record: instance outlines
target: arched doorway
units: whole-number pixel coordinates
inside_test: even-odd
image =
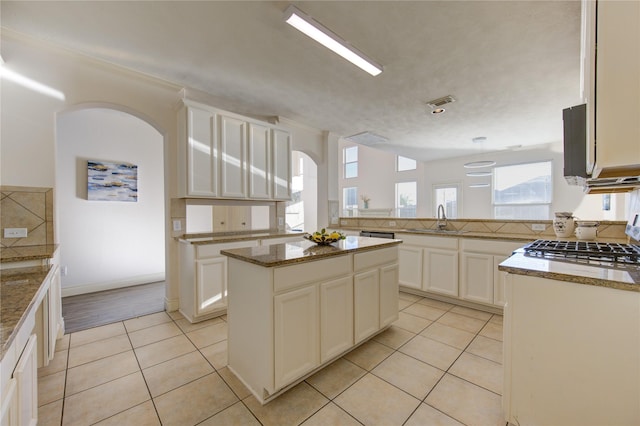
[[[316,163],[306,154],[300,151],[292,151],[292,201],[288,202],[285,213],[287,230],[299,230],[308,232],[312,232],[317,229],[318,218],[317,213],[318,209],[317,188],[318,180]]]
[[[138,285],[165,280],[165,216],[164,161],[164,137],[156,128],[136,115],[111,107],[90,106],[58,114],[56,124],[56,199],[57,233],[60,246],[60,258],[63,297]],[[128,201],[116,200],[111,201],[93,200],[88,191],[88,169],[91,162],[110,164],[128,164],[137,170],[136,198]],[[144,312],[131,313],[136,316]]]

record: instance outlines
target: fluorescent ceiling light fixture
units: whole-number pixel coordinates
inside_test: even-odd
[[[57,99],[64,101],[65,97],[64,93],[60,91],[29,78],[9,69],[5,65],[3,60],[0,64],[0,77],[9,81],[11,81],[26,88]]]
[[[470,184],[469,187],[472,188],[483,188],[488,187],[491,185],[488,183],[478,183],[474,184]]]
[[[378,75],[383,71],[383,67],[375,62],[324,26],[291,4],[285,11],[284,20],[289,24],[303,33],[370,74],[374,76]]]

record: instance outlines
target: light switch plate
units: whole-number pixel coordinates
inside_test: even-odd
[[[544,224],[532,224],[531,227],[532,231],[545,231],[546,227],[546,225]]]
[[[181,221],[179,220],[173,220],[173,231],[178,232],[176,231],[181,231],[182,227],[181,226]]]
[[[4,238],[26,238],[27,236],[27,228],[4,228]]]

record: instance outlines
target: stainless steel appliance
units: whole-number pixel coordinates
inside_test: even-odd
[[[631,265],[640,266],[640,246],[632,244],[608,243],[585,241],[566,241],[544,240],[540,239],[533,242],[523,247],[526,256],[533,257],[537,257],[570,262],[595,264],[598,265],[627,266]]]
[[[394,239],[396,235],[392,232],[376,231],[369,231],[363,230],[361,231],[360,232],[360,236],[366,237],[385,238],[390,239]]]

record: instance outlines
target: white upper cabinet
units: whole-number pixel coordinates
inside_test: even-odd
[[[216,113],[189,105],[182,108],[179,114],[179,135],[178,170],[180,186],[181,196],[214,197],[218,196],[218,158],[217,125]]]
[[[272,166],[273,198],[279,200],[287,200],[291,199],[291,181],[292,177],[291,166],[291,136],[289,132],[279,129],[272,129]]]
[[[222,111],[197,103],[185,101],[185,106],[180,110],[178,124],[178,158],[179,196],[184,197],[245,199],[266,200],[291,200],[291,135],[286,129],[235,114]]]
[[[640,1],[584,1],[585,15],[585,27],[583,45],[586,50],[584,62],[590,85],[584,90],[587,103],[595,109],[595,142],[590,140],[589,155],[595,155],[595,164],[592,177],[619,177],[640,175]],[[592,71],[595,65],[595,79]]]
[[[246,198],[246,162],[245,158],[246,146],[247,122],[234,118],[221,115],[219,119],[221,158],[221,196],[229,198]]]
[[[271,145],[271,129],[267,126],[253,123],[249,123],[248,154],[248,168],[249,198],[256,199],[271,199],[270,157]]]

